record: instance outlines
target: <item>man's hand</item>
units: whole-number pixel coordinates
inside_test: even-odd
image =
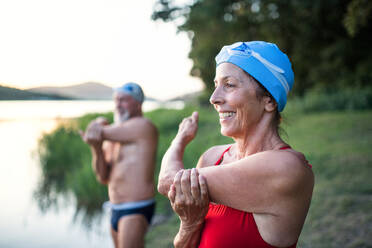
[[[109,124],[109,122],[103,117],[99,117],[92,121],[91,121],[87,128],[85,133],[81,131],[80,132],[81,138],[82,136],[83,141],[90,145],[94,146],[98,146],[102,145],[103,140],[102,139],[102,131],[104,126]]]
[[[94,120],[93,121],[98,123],[102,125],[109,125],[109,124],[108,120],[104,117],[98,117]]]
[[[197,132],[198,126],[198,112],[195,111],[190,117],[184,118],[182,122],[180,123],[178,132],[176,136],[175,140],[179,141],[184,145],[186,146],[189,142],[195,138]]]

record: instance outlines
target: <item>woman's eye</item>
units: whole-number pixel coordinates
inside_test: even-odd
[[[231,88],[235,86],[234,84],[230,83],[226,83],[225,86],[229,88]]]

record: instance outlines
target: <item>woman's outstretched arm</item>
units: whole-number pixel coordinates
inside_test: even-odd
[[[170,187],[173,183],[176,173],[184,168],[183,159],[184,151],[187,145],[193,140],[196,135],[198,127],[198,113],[194,112],[190,117],[184,119],[179,126],[178,132],[167,151],[163,157],[161,165],[161,169],[159,174],[158,185],[158,191],[165,196],[168,196],[168,194]]]

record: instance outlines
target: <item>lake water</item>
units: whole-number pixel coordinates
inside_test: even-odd
[[[88,231],[80,224],[73,221],[75,210],[73,204],[66,203],[64,207],[54,211],[41,212],[33,197],[41,173],[36,155],[37,143],[43,133],[52,131],[58,123],[58,119],[76,117],[91,112],[107,112],[113,110],[113,101],[0,101],[0,184],[0,201],[1,205],[0,218],[0,247],[8,248],[19,247],[39,248],[48,247],[113,247],[109,232],[109,214],[104,214],[101,224],[92,225],[92,230]],[[143,107],[145,111],[157,108],[159,104],[152,102],[145,102]],[[166,106],[172,108],[183,108],[183,102],[176,102]]]

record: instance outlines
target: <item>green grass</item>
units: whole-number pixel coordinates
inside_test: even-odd
[[[295,116],[290,120],[291,124],[287,129],[290,144],[298,150],[306,152],[308,160],[313,164],[316,180],[312,203],[300,241],[300,247],[372,247],[372,168],[372,156],[371,152],[372,140],[372,111],[361,111],[359,112],[336,112]]]
[[[340,247],[355,248],[372,247],[372,110],[359,111],[325,112],[308,114],[301,111],[295,111],[290,109],[284,113],[285,121],[283,127],[287,134],[284,137],[293,148],[304,153],[313,166],[316,180],[312,203],[303,231],[300,238],[298,247],[302,248],[315,247]],[[51,134],[46,135],[40,142],[39,151],[41,155],[43,178],[38,196],[40,201],[51,205],[58,195],[74,196],[76,200],[76,209],[84,214],[93,213],[91,218],[101,211],[100,207],[102,202],[107,199],[107,192],[105,187],[100,185],[96,182],[90,166],[90,153],[88,148],[80,139],[77,133],[78,128],[84,129],[91,119],[97,116],[97,114],[82,117],[71,123],[64,123]],[[217,115],[212,108],[199,108],[200,118],[198,134],[185,151],[184,163],[187,168],[194,167],[199,157],[205,150],[214,145],[228,143],[232,143],[231,139],[221,136]],[[187,107],[182,110],[173,110],[161,109],[146,113],[146,117],[152,120],[159,130],[160,135],[158,151],[156,161],[156,177],[159,171],[161,159],[163,155],[177,131],[179,122],[194,111],[196,107]],[[159,194],[156,195],[157,206],[156,213],[171,216],[170,220],[151,228],[146,237],[146,247],[172,247],[172,240],[178,230],[179,222],[177,217],[173,215],[167,199]],[[112,120],[112,113],[105,116]]]

